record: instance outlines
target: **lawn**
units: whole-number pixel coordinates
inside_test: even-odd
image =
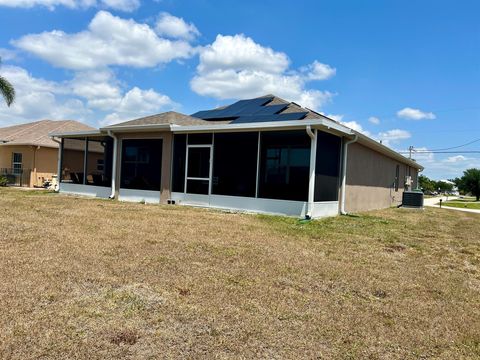
[[[460,199],[450,200],[452,201],[443,202],[442,205],[452,207],[460,208],[475,209],[480,210],[480,200],[479,202],[475,201],[475,198],[458,198]]]
[[[0,359],[72,359],[243,358],[428,359],[479,359],[480,352],[480,215],[430,208],[423,211],[391,209],[304,223],[292,218],[238,214],[176,206],[147,205],[78,198],[49,193],[0,189]]]

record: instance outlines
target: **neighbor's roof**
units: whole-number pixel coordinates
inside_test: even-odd
[[[77,121],[71,120],[62,120],[58,121],[48,120],[41,120],[35,122],[0,128],[0,145],[30,145],[47,147],[58,148],[58,144],[49,137],[49,133],[54,132],[84,131],[93,129],[93,128]]]

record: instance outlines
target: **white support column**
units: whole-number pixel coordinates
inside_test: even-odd
[[[60,190],[60,186],[62,167],[63,156],[64,146],[64,139],[63,137],[59,143],[58,157],[57,172],[57,182],[56,189],[54,190],[58,191]]]
[[[262,133],[258,132],[257,145],[257,154],[256,173],[256,181],[255,194],[255,198],[258,198],[259,183],[260,165],[260,157],[261,143],[260,145],[261,138],[261,134]]]
[[[108,135],[113,138],[113,147],[112,172],[111,177],[112,175],[111,182],[111,193],[109,197],[110,199],[114,199],[115,197],[116,186],[117,168],[117,163],[118,143],[118,138],[110,131],[108,131]]]
[[[307,132],[311,139],[310,165],[309,177],[308,200],[308,204],[307,217],[311,219],[313,208],[314,202],[315,180],[315,170],[316,160],[317,138],[317,131],[315,128],[313,131],[307,126]]]

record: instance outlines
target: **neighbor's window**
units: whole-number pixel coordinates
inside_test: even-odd
[[[255,197],[256,187],[257,160],[258,144],[258,132],[250,132],[246,133],[221,133],[215,134],[214,141],[213,171],[212,186],[212,193],[222,195],[238,196]]]
[[[23,156],[22,153],[12,153],[12,169],[14,174],[21,174],[22,172],[22,160]]]
[[[324,132],[318,130],[317,135],[316,166],[315,164],[315,182],[314,201],[334,201],[338,200],[340,165],[341,143],[341,139],[337,136]]]
[[[259,190],[258,197],[263,198],[306,201],[308,197],[310,150],[311,139],[304,131],[280,131],[276,132],[262,132],[261,135],[260,145],[261,149],[260,154]]]
[[[122,141],[121,179],[120,184],[121,188],[130,189],[149,190],[160,191],[161,175],[162,145],[162,139],[127,139]]]
[[[84,138],[78,139],[72,139],[65,138],[63,141],[62,164],[61,178],[61,182],[67,183],[80,184],[84,184],[84,161],[86,140]]]

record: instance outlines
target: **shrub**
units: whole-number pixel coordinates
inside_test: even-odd
[[[0,176],[0,187],[3,187],[7,186],[8,182],[8,180],[5,176],[1,175]]]

